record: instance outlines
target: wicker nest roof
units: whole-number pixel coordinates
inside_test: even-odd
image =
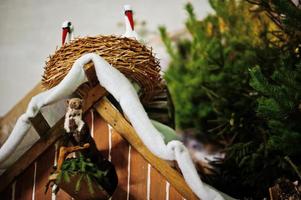
[[[120,71],[126,76],[139,84],[142,90],[141,99],[145,102],[149,101],[154,96],[162,90],[162,79],[159,73],[160,71],[159,61],[153,55],[152,50],[137,41],[132,39],[114,36],[97,36],[95,37],[88,37],[76,39],[70,43],[63,46],[50,56],[46,64],[42,81],[42,84],[45,89],[49,89],[57,85],[67,74],[75,61],[84,54],[89,53],[96,53],[103,57],[109,63]]]

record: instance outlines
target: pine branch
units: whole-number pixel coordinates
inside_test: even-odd
[[[285,156],[284,158],[291,166],[295,172],[298,176],[301,181],[301,174],[297,167],[291,160],[288,156]]]

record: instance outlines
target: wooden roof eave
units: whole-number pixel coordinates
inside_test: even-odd
[[[143,157],[145,159],[176,189],[185,199],[193,200],[198,199],[196,196],[186,183],[184,179],[180,173],[175,169],[170,166],[167,162],[159,158],[152,153],[148,149],[143,143],[132,126],[125,118],[106,98],[102,98],[94,107],[103,119],[109,124],[124,138],[129,142],[131,146],[135,148]]]

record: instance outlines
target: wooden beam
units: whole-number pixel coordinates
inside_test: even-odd
[[[8,169],[0,176],[1,183],[0,186],[0,192],[4,190],[10,183],[32,163],[46,150],[56,141],[64,134],[63,124],[64,122],[64,117],[58,121],[55,125],[46,132],[46,134],[42,137]],[[83,101],[89,102],[85,104],[84,111],[85,112],[94,105],[93,104],[107,93],[105,89],[101,87],[97,86],[91,89],[87,94]]]
[[[92,87],[96,86],[98,83],[99,85],[99,83],[96,73],[94,65],[92,61],[91,61],[84,66],[86,76],[88,80],[89,85]]]
[[[38,112],[38,113],[35,117],[30,119],[30,121],[32,125],[36,131],[38,133],[40,137],[42,137],[47,133],[50,128],[50,127],[48,123],[44,117],[41,112]]]
[[[123,137],[138,151],[141,155],[169,181],[184,198],[191,200],[198,199],[196,196],[188,186],[179,172],[174,169],[166,162],[152,154],[143,143],[131,125],[119,112],[106,98],[102,98],[95,106],[95,108],[105,121],[106,121]]]

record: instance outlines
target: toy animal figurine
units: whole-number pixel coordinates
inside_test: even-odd
[[[64,161],[70,153],[74,153],[78,151],[85,157],[90,159],[94,163],[98,166],[99,169],[103,171],[107,171],[107,176],[110,180],[110,184],[104,187],[109,193],[113,193],[118,183],[118,180],[115,168],[112,163],[105,159],[103,157],[97,148],[94,140],[90,134],[90,130],[86,123],[82,120],[82,116],[83,112],[82,110],[83,100],[79,98],[72,98],[66,101],[68,105],[66,113],[64,124],[64,128],[66,132],[65,137],[63,141],[60,145],[58,159],[56,168],[54,173],[49,176],[48,182],[46,186],[46,192],[49,185],[55,182],[59,173],[61,172],[63,163]]]
[[[91,145],[96,149],[95,144],[93,140],[90,135],[89,130],[85,123],[82,119],[82,115],[83,113],[82,108],[83,100],[79,98],[72,98],[67,100],[68,107],[65,115],[64,128],[66,132],[65,137],[59,148],[57,165],[54,174],[58,174],[60,171],[63,163],[66,158],[69,154],[77,151],[81,151],[89,149]],[[71,142],[72,146],[68,146]]]
[[[68,100],[67,99],[68,108],[67,106],[67,111],[65,117],[64,128],[66,131],[68,133],[77,131],[80,132],[84,125],[85,124],[82,119],[82,106],[83,100],[79,98],[73,98]]]

